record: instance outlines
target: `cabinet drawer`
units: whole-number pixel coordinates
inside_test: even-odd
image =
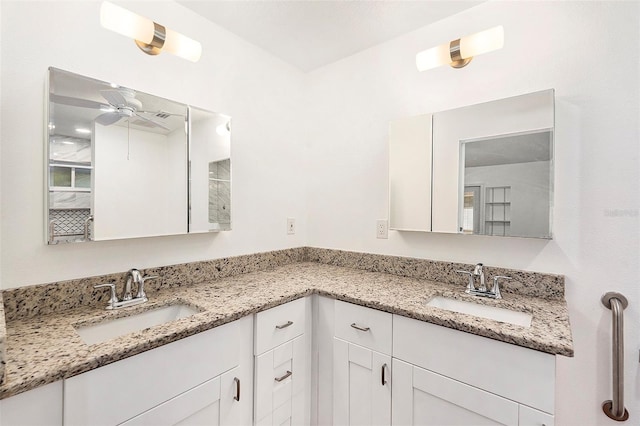
[[[259,355],[296,337],[304,333],[305,325],[306,298],[302,298],[256,314],[255,354]]]
[[[335,301],[335,336],[346,341],[389,355],[391,355],[392,349],[392,315],[388,313],[365,307],[340,301]]]
[[[393,315],[393,357],[435,372],[456,380],[530,406],[550,414],[554,414],[555,356],[545,353],[471,334],[400,316]]]

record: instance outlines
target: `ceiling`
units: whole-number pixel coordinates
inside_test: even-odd
[[[232,1],[176,0],[181,4],[209,20],[303,71],[308,72],[427,25],[470,8],[485,1],[453,0],[429,0],[407,1],[393,0],[335,1],[303,0],[299,1],[267,0]]]
[[[465,167],[478,167],[511,164],[546,161],[551,160],[552,131],[544,130],[515,135],[501,136],[474,141],[461,141],[465,143]]]

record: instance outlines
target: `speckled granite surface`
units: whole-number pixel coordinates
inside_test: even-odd
[[[396,275],[445,283],[456,284],[465,283],[466,278],[455,271],[460,270],[473,271],[475,264],[469,264],[449,262],[394,256],[307,247],[305,251],[305,260],[326,264],[354,268],[374,272],[383,272]],[[501,292],[510,293],[550,299],[564,299],[564,276],[560,275],[517,270],[484,265],[487,285],[491,285],[493,276],[507,276],[513,279],[501,282]]]
[[[111,282],[117,283],[117,294],[121,294],[127,276],[125,272],[64,281],[42,285],[26,286],[4,290],[4,308],[7,321],[59,312],[83,306],[104,306],[109,299],[109,293],[104,289],[93,289],[94,285]],[[143,269],[146,275],[158,275],[158,279],[146,281],[145,286],[146,292],[153,292],[161,289],[174,288],[262,270],[303,261],[305,257],[305,248],[295,248],[212,260]]]
[[[320,249],[293,249],[255,255],[247,267],[247,257],[232,258],[194,264],[171,266],[156,272],[164,275],[155,286],[147,286],[150,303],[117,311],[103,311],[106,300],[101,292],[93,292],[92,285],[101,277],[56,284],[51,288],[27,288],[4,291],[5,297],[9,294],[6,331],[7,338],[6,377],[0,388],[0,399],[96,368],[309,294],[315,293],[514,344],[554,354],[572,356],[573,352],[567,307],[559,289],[544,293],[545,297],[517,294],[517,286],[499,302],[463,294],[465,280],[458,276],[454,284],[424,278],[425,274],[435,274],[421,261],[368,254],[359,261],[354,260],[360,253],[342,252]],[[156,307],[175,303],[185,303],[203,311],[195,315],[91,346],[86,345],[75,332],[73,325],[99,322],[109,318],[126,316]],[[529,312],[533,315],[532,327],[526,328],[428,307],[425,302],[438,295]],[[78,290],[74,291],[74,286],[85,296],[82,307],[79,303],[69,306],[57,292],[61,287],[68,296],[78,296]],[[58,300],[42,309],[32,300],[22,300],[18,297],[21,292],[23,297],[39,294],[38,298]],[[386,272],[371,272],[346,266],[363,265],[371,261],[371,268],[379,268]],[[555,284],[563,283],[560,277],[540,274]],[[448,264],[453,269],[467,269],[469,265]],[[401,268],[400,275],[388,274],[395,268]],[[299,262],[305,255],[315,262]],[[190,286],[182,278],[191,273]],[[344,266],[333,266],[331,262],[346,262]],[[233,275],[238,270],[249,273]],[[21,309],[26,309],[30,314],[23,315]],[[146,269],[151,275],[157,271]]]
[[[2,294],[0,291],[0,384],[3,380],[5,371],[6,357],[6,344],[7,346],[6,329],[4,307]]]
[[[150,268],[144,270],[145,275],[159,275],[158,279],[148,281],[145,285],[147,290],[152,292],[167,288],[175,288],[304,261],[308,261],[331,265],[384,273],[451,284],[464,283],[466,278],[455,271],[460,270],[472,271],[475,265],[440,261],[318,248],[303,247],[190,263]],[[103,306],[108,300],[108,292],[104,289],[93,289],[94,285],[109,282],[116,282],[119,295],[126,279],[126,272],[90,277],[40,285],[20,287],[3,291],[5,313],[7,321],[64,311],[82,306]],[[512,277],[511,281],[502,281],[501,288],[503,293],[521,294],[548,299],[564,299],[564,276],[484,266],[488,284],[493,276],[499,275]]]

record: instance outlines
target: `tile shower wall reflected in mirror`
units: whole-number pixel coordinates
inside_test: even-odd
[[[91,186],[92,160],[91,140],[57,134],[53,128],[49,138],[49,227],[50,238],[54,243],[80,240],[84,239],[85,226],[91,215]]]
[[[219,224],[220,229],[230,229],[231,222],[230,211],[231,191],[230,159],[209,162],[209,224]]]

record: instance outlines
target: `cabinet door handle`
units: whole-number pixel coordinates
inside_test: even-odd
[[[352,322],[351,327],[364,332],[370,331],[370,328],[368,327],[363,327],[359,326],[355,323],[353,323]]]
[[[381,382],[382,386],[384,386],[388,383],[385,376],[385,371],[387,367],[387,365],[386,363],[382,365],[381,372]]]
[[[292,325],[293,325],[293,323],[292,321],[288,321],[284,324],[280,325],[276,325],[276,329],[283,329]]]
[[[234,381],[236,385],[236,395],[234,396],[234,400],[239,401],[240,401],[240,394],[241,390],[240,385],[240,379],[236,377],[234,377]]]
[[[281,382],[286,379],[292,375],[292,373],[291,371],[287,371],[284,375],[280,377],[276,377],[274,381]]]

